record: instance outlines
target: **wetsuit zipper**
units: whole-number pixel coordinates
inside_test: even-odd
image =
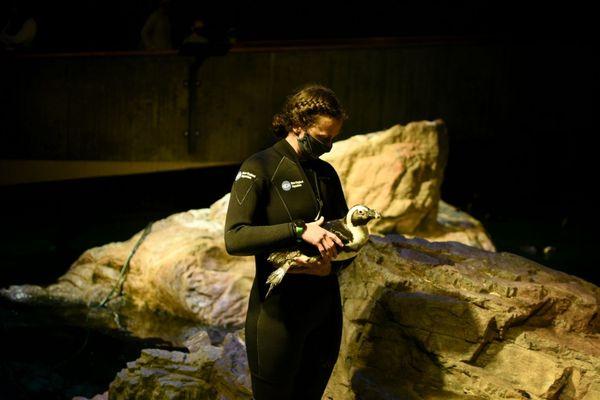
[[[318,179],[315,171],[311,169],[311,172],[314,177],[315,186],[317,194],[317,199],[319,204],[319,208],[318,213],[315,219],[316,221],[316,219],[320,218],[323,205],[323,201],[321,200],[321,196],[319,186]]]

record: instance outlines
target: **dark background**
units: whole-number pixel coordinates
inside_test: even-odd
[[[403,1],[389,2],[379,1],[339,3],[310,1],[262,3],[250,2],[203,2],[187,0],[171,0],[170,14],[174,47],[178,46],[189,31],[190,22],[198,15],[205,19],[208,33],[215,36],[228,34],[241,41],[254,40],[353,38],[384,36],[410,37],[421,36],[481,36],[491,40],[509,40],[517,43],[527,40],[562,40],[593,43],[596,32],[594,12],[575,2],[556,3],[499,1],[491,2],[469,1],[450,2],[436,1]],[[5,26],[12,4],[16,4],[22,17],[33,14],[38,23],[38,33],[34,46],[37,51],[131,50],[139,48],[139,33],[146,19],[158,6],[158,1],[128,0],[60,0],[52,2],[37,0],[14,0],[1,3],[0,10],[0,25]]]

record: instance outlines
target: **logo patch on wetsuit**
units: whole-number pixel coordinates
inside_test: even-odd
[[[235,182],[236,181],[241,178],[253,179],[257,176],[256,175],[250,172],[246,171],[243,171],[239,170],[235,178]]]
[[[282,189],[286,191],[288,191],[293,188],[297,188],[302,186],[303,184],[303,180],[292,181],[284,180],[281,184]]]

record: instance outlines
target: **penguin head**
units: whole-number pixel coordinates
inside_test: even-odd
[[[348,211],[347,218],[347,222],[350,222],[351,226],[359,226],[366,225],[369,221],[373,219],[377,219],[381,218],[381,214],[378,212],[363,205],[359,204],[354,206]]]

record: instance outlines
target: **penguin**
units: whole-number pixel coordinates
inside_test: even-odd
[[[369,234],[367,223],[373,219],[378,219],[382,217],[380,213],[362,204],[358,204],[350,208],[346,216],[336,220],[326,221],[320,226],[336,235],[342,240],[344,247],[338,250],[338,256],[331,262],[342,261],[355,257],[360,249],[368,242]],[[274,287],[281,282],[290,267],[295,265],[294,260],[297,256],[308,262],[313,262],[322,256],[316,247],[307,243],[303,243],[302,249],[298,249],[286,251],[277,251],[270,253],[267,259],[277,269],[269,275],[267,282],[270,286],[265,297],[266,298]]]

